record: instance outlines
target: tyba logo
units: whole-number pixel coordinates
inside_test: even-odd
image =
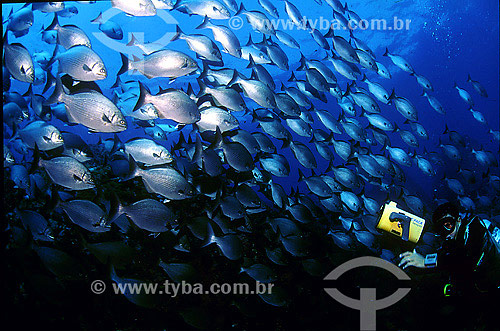
[[[376,288],[360,288],[360,299],[358,300],[347,296],[342,293],[336,288],[326,288],[325,290],[329,295],[340,303],[350,308],[355,309],[360,311],[360,330],[376,330],[376,311],[382,309],[386,308],[396,303],[409,293],[410,288],[399,288],[391,295],[385,298],[378,300],[376,298]],[[336,268],[327,275],[323,280],[336,280],[342,275],[349,270],[361,267],[368,266],[376,267],[384,269],[390,272],[400,280],[410,280],[409,276],[403,271],[395,265],[380,258],[367,256],[353,259],[346,262]]]

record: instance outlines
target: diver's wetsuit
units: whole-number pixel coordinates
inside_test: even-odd
[[[486,284],[488,278],[495,272],[499,275],[500,270],[494,270],[500,268],[497,262],[498,258],[495,245],[489,232],[493,226],[488,223],[489,227],[488,230],[478,216],[467,215],[463,217],[455,240],[446,240],[438,251],[437,268],[449,272],[451,282],[456,289],[458,291],[465,295],[471,294],[470,291],[478,291],[482,292],[491,289],[491,284]]]
[[[477,216],[468,215],[463,217],[456,238],[446,240],[438,251],[437,268],[449,274],[449,278],[451,286],[448,299],[444,303],[455,307],[453,322],[447,321],[448,326],[452,326],[458,330],[473,330],[478,325],[486,326],[487,330],[499,327],[496,314],[500,297],[499,291],[500,281],[500,258],[498,249],[495,245],[494,238],[491,233],[495,227],[488,221],[484,222]]]

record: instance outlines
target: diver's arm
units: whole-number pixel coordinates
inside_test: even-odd
[[[401,260],[398,266],[404,269],[410,266],[413,266],[419,268],[432,268],[437,266],[438,253],[428,254],[425,257],[414,250],[412,253],[408,251],[401,254],[400,255]]]

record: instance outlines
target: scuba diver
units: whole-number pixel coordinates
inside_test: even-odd
[[[433,214],[432,221],[434,232],[445,239],[440,249],[435,253],[424,256],[414,251],[400,254],[401,261],[398,265],[404,269],[410,266],[421,268],[434,268],[448,272],[450,281],[444,288],[445,296],[460,296],[468,298],[476,297],[486,294],[498,295],[500,291],[500,229],[487,220],[477,216],[460,214],[458,209],[454,204],[447,202],[437,207]]]

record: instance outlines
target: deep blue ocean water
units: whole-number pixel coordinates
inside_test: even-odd
[[[386,65],[394,78],[387,80],[378,79],[388,91],[396,86],[396,93],[410,99],[418,109],[419,121],[426,129],[431,137],[428,141],[421,141],[416,153],[423,153],[423,146],[428,152],[441,151],[437,146],[446,123],[450,129],[468,137],[472,147],[498,152],[498,141],[493,140],[487,129],[499,130],[498,105],[499,77],[498,46],[498,9],[495,1],[485,1],[475,4],[464,1],[453,2],[443,1],[374,1],[370,2],[354,1],[348,4],[363,19],[386,19],[390,27],[394,18],[411,21],[408,31],[357,31],[356,36],[366,41],[381,62]],[[175,11],[152,17],[130,17],[116,9],[111,9],[108,2],[100,2],[90,5],[76,4],[80,14],[71,18],[60,17],[60,24],[76,24],[91,37],[94,49],[103,59],[109,73],[108,78],[98,83],[108,97],[121,63],[118,51],[140,55],[140,49],[123,46],[132,34],[143,37],[146,42],[168,41],[174,33],[177,22],[185,33],[200,33],[212,37],[212,33],[208,29],[194,30],[203,20],[198,15],[191,16]],[[447,110],[445,117],[437,113],[428,104],[414,78],[393,65],[388,57],[382,57],[386,47],[393,53],[401,55],[407,59],[418,73],[428,78],[434,86],[434,94]],[[431,187],[439,186],[441,173],[433,178],[423,177],[417,166],[405,170],[412,185],[408,188],[426,199],[432,199]],[[106,9],[115,22],[121,25],[125,38],[121,41],[111,40],[98,30],[98,24],[89,22]],[[295,30],[287,31],[298,40],[305,57],[322,59],[325,55],[307,32]],[[474,120],[466,105],[453,87],[454,82],[470,91],[476,104],[474,109],[482,112],[488,123],[487,127]],[[171,84],[160,78],[148,80],[140,74],[129,78],[143,80],[155,92],[158,86],[187,88],[188,81],[196,86],[194,77],[181,77]],[[320,18],[331,19],[331,10],[312,2],[309,6],[304,3],[295,4],[306,18]],[[18,39],[32,52],[44,50],[52,52],[53,47],[40,40],[40,35],[32,33]],[[249,76],[252,70],[246,68],[246,61],[223,54],[226,67],[241,68],[241,72]],[[467,74],[484,85],[488,92],[489,98],[481,98],[466,81]],[[391,106],[382,105],[383,114],[403,128],[404,118]],[[35,11],[35,22],[32,31],[39,31],[42,25],[47,26],[52,21],[52,15]],[[291,74],[272,66],[266,66],[280,87],[280,81],[286,82]],[[298,68],[299,51],[283,46],[288,56],[291,70]],[[337,115],[340,109],[329,95],[329,104],[313,101],[319,109],[326,109]],[[191,55],[195,55],[182,39],[168,44],[168,48],[179,50]],[[247,24],[235,31],[242,44],[246,43],[252,28]],[[86,128],[78,126],[71,129],[84,135],[90,143],[98,142],[98,135],[86,134]],[[279,183],[287,187],[299,177],[296,168],[292,166],[291,181],[278,179]],[[143,133],[139,130],[129,130],[119,135],[123,141]],[[393,146],[404,146],[397,133],[389,133]],[[262,10],[256,1],[243,1],[247,9]],[[24,83],[13,82],[12,90],[25,91],[28,85]],[[18,9],[22,4],[4,4],[3,12],[8,13],[11,7]],[[242,128],[253,129],[257,126],[242,118]],[[337,74],[341,88],[345,90],[348,80]],[[318,155],[319,169],[326,169],[327,162]],[[276,4],[282,19],[287,17],[282,4]],[[253,42],[259,42],[263,36],[259,33],[252,32]],[[288,149],[283,151],[290,161],[294,157]],[[170,146],[178,137],[174,133],[168,140]],[[292,132],[294,139],[303,142],[307,141]],[[304,73],[297,73],[298,79],[305,79]],[[377,79],[375,74],[369,72],[367,77]],[[346,31],[341,31],[340,35],[348,38]],[[350,139],[345,135],[340,135],[339,139]],[[105,138],[111,138],[110,134],[101,134]],[[37,86],[35,92],[43,87]],[[447,175],[453,178],[453,172]]]

